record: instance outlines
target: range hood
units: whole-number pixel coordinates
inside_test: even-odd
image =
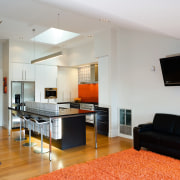
[[[98,64],[92,64],[88,66],[89,69],[88,74],[86,70],[82,70],[82,68],[79,72],[79,84],[87,84],[98,83]],[[85,72],[84,74],[82,73]],[[87,69],[87,66],[86,67]]]

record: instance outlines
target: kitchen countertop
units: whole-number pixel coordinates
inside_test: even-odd
[[[69,102],[71,101],[67,102],[57,102],[57,104],[64,104],[75,103],[73,102]]]
[[[55,112],[40,110],[36,109],[26,108],[25,106],[21,106],[20,109],[16,109],[15,107],[8,107],[9,110],[13,110],[18,112],[21,113],[26,112],[24,113],[29,113],[42,116],[49,118],[61,117],[72,116],[84,115],[89,114],[94,114],[97,112],[93,111],[83,110],[79,109],[69,108],[67,109],[63,108],[59,108],[59,111]]]
[[[56,104],[62,104],[75,103],[82,103],[91,104],[98,105],[98,103],[94,102],[76,102],[72,101],[74,102],[59,102]]]

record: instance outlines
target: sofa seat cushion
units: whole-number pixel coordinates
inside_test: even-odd
[[[179,116],[174,115],[170,114],[155,114],[155,116],[153,122],[153,130],[158,132],[167,133],[173,133],[175,125],[175,122],[178,120],[180,120]]]
[[[140,133],[140,138],[141,142],[145,142],[145,143],[150,145],[151,144],[155,144],[159,145],[163,147],[178,149],[180,149],[180,136],[170,134],[162,133],[154,131],[148,131]]]
[[[180,150],[180,136],[176,135],[175,135],[160,133],[158,138],[159,140],[159,145],[161,145],[165,147],[171,148],[178,149]]]
[[[159,142],[159,134],[161,134],[155,131],[143,131],[145,132],[141,132],[140,135],[140,140],[141,142],[152,143],[154,144],[155,142],[155,144]]]

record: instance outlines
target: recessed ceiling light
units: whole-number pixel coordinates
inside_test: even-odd
[[[99,18],[100,23],[101,22],[110,23],[111,21],[109,19],[105,18]]]
[[[23,40],[24,39],[22,35],[21,37],[20,35],[19,40]]]
[[[92,38],[93,36],[94,35],[90,34],[89,33],[88,38]]]
[[[51,28],[47,30],[32,38],[31,40],[38,42],[47,43],[47,44],[51,44],[55,45],[60,43],[71,39],[76,37],[80,35],[80,34],[75,33],[71,32],[58,29],[54,28]]]

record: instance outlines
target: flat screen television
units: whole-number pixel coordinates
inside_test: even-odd
[[[161,67],[164,83],[165,86],[180,86],[180,56],[173,56],[175,57],[161,58],[160,61]]]

